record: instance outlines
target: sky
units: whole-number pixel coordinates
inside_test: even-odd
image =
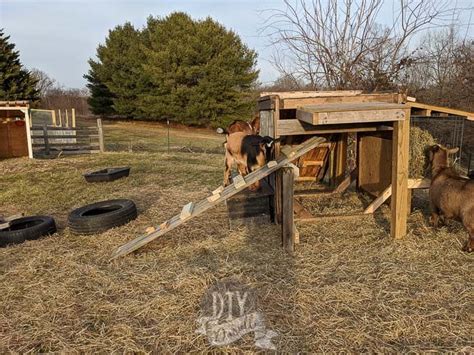
[[[258,52],[258,68],[260,72],[260,82],[267,85],[277,78],[278,74],[269,61],[273,52],[266,37],[260,33],[267,13],[262,11],[270,9],[283,9],[283,0],[101,0],[0,0],[0,26],[19,50],[22,63],[29,69],[36,68],[45,72],[60,83],[67,87],[80,88],[84,87],[86,82],[83,78],[88,69],[87,59],[94,57],[98,43],[103,43],[110,28],[128,21],[140,29],[144,24],[148,15],[163,16],[175,11],[185,11],[194,18],[203,18],[210,16],[228,28],[235,31],[249,47]],[[468,7],[474,6],[474,0],[452,0],[461,6]],[[390,4],[381,13],[382,18],[390,16]],[[471,11],[463,15],[463,22],[470,22]]]

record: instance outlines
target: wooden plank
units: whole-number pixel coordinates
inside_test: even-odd
[[[334,193],[342,193],[346,191],[350,186],[357,178],[358,173],[358,169],[356,167],[336,188],[334,191]]]
[[[293,253],[294,251],[295,240],[294,221],[294,209],[293,205],[294,199],[294,175],[293,168],[289,166],[285,166],[281,169],[282,175],[282,243],[285,250],[289,253]]]
[[[336,143],[335,160],[335,184],[339,185],[342,180],[344,179],[346,171],[347,165],[348,133],[342,133],[338,134],[338,138]]]
[[[355,212],[357,213],[345,214],[323,215],[316,215],[310,218],[295,218],[295,221],[299,223],[311,223],[318,222],[324,220],[339,220],[359,218],[369,217],[369,216],[373,218],[371,214],[365,214],[362,212]]]
[[[393,154],[392,151],[392,141],[376,134],[378,135],[364,135],[359,138],[358,151],[358,188],[367,192],[373,196],[379,196],[392,182],[392,178],[391,163]]]
[[[182,210],[180,214],[180,219],[183,220],[187,219],[190,217],[191,217],[193,209],[194,209],[194,204],[193,202],[189,202],[189,203],[184,206],[183,206]]]
[[[352,103],[374,102],[399,103],[399,95],[396,93],[387,93],[385,94],[365,94],[350,96],[337,96],[321,97],[299,98],[291,98],[283,99],[281,109],[296,109],[301,106],[310,105],[332,103]]]
[[[408,182],[408,188],[411,189],[426,189],[430,188],[431,182],[431,180],[426,178],[424,179],[409,179]]]
[[[84,127],[78,127],[74,128],[68,127],[56,127],[48,126],[48,130],[51,131],[64,131],[83,132],[89,132],[92,130],[97,131],[97,127],[96,126]],[[31,129],[33,131],[42,131],[43,127],[41,126],[32,126]]]
[[[277,96],[281,99],[298,98],[305,98],[328,97],[353,96],[362,94],[362,90],[339,90],[335,91],[296,91],[274,92],[261,92],[259,97],[272,96]]]
[[[244,177],[241,175],[237,175],[233,177],[232,178],[233,184],[236,189],[240,189],[240,188],[245,186],[246,184]]]
[[[370,132],[383,131],[391,131],[392,127],[378,123],[346,124],[323,126],[315,126],[297,119],[291,119],[287,120],[281,120],[277,122],[277,131],[279,136],[308,135],[340,133]]]
[[[305,108],[301,108],[296,110],[296,116],[298,120],[314,125],[341,124],[375,122],[386,122],[397,121],[405,119],[405,110],[401,108],[376,109],[358,110],[360,109],[348,110],[342,107],[340,111],[333,111],[331,108],[326,111],[322,110],[316,110]],[[398,106],[404,106],[402,105],[397,105]]]
[[[225,187],[218,200],[210,202],[206,198],[196,203],[194,207],[192,215],[190,218],[198,216],[219,203],[228,199],[252,184],[275,172],[291,161],[285,157],[281,157],[277,159],[278,164],[271,168],[266,165],[254,171],[246,176],[245,181],[246,183],[244,187],[237,189],[232,185]],[[126,255],[142,247],[169,231],[181,225],[184,221],[180,219],[180,215],[177,215],[168,220],[168,228],[165,230],[158,228],[152,233],[143,235],[131,241],[116,249],[112,254],[111,259]],[[325,139],[321,137],[314,137],[293,149],[297,152],[295,158],[297,158],[325,141]],[[291,174],[293,176],[293,170]]]
[[[100,148],[99,144],[93,144],[89,142],[85,142],[65,143],[50,143],[50,141],[48,138],[48,145],[47,143],[48,148],[51,147],[58,147],[60,148],[73,147],[75,148],[85,146],[97,148],[99,149]],[[44,143],[32,143],[33,147],[45,147],[46,150],[46,144]],[[71,137],[69,138],[73,138],[75,137]]]
[[[392,188],[390,184],[384,191],[383,191],[381,195],[374,200],[364,211],[365,214],[371,214],[375,212],[391,195],[392,193]]]
[[[454,109],[438,106],[425,104],[418,102],[407,102],[406,105],[412,108],[429,110],[431,113],[436,112],[465,117],[469,120],[474,121],[474,113],[471,112]]]
[[[407,120],[394,122],[392,158],[392,187],[391,210],[391,236],[396,239],[405,237],[407,230],[407,225],[408,187],[409,153],[410,114],[408,109],[407,116]]]
[[[392,110],[402,110],[406,109],[406,105],[395,103],[373,102],[366,103],[345,103],[309,105],[298,107],[298,110],[300,110],[311,113],[327,113],[334,112],[338,113],[341,112],[364,111]]]
[[[324,165],[324,161],[318,160],[319,161],[314,160],[316,161],[308,160],[304,160],[299,166],[302,168],[315,166],[319,166],[320,167]]]

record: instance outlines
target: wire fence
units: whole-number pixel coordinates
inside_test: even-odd
[[[456,167],[466,171],[474,165],[470,162],[474,153],[474,125],[469,125],[470,121],[467,121],[464,117],[456,116],[445,116],[441,117],[427,116],[412,116],[411,122],[413,126],[418,127],[429,132],[438,143],[450,148],[459,147],[459,151],[454,158],[454,164]]]

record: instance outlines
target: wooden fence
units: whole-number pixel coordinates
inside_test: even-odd
[[[99,153],[105,151],[103,133],[102,122],[98,118],[97,126],[81,127],[57,127],[45,125],[41,126],[31,126],[31,134],[33,150],[34,155],[54,155],[55,153],[65,155]]]

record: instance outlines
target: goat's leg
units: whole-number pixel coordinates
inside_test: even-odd
[[[225,162],[224,181],[223,180],[224,187],[229,185],[230,183],[231,170],[232,166],[233,160],[232,156],[226,150]]]
[[[468,228],[469,238],[466,242],[463,248],[463,251],[470,253],[474,251],[474,227],[470,227],[472,228]]]
[[[439,224],[440,214],[440,210],[432,203],[430,203],[431,213],[431,222],[432,224],[435,229],[438,228]]]

